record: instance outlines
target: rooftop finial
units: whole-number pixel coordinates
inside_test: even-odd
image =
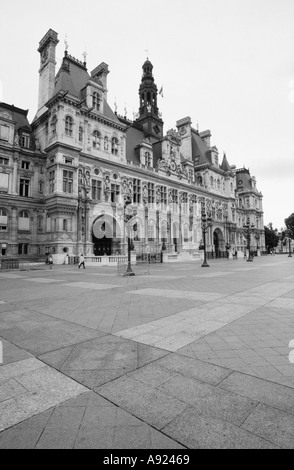
[[[87,56],[87,52],[86,51],[81,55],[83,55],[84,61],[85,64],[86,62]]]
[[[65,49],[66,53],[67,52],[69,47],[69,45],[67,39],[67,35],[65,35],[65,41],[64,39]]]
[[[118,105],[117,107],[116,96],[115,98],[114,106],[115,108],[115,113],[117,113]]]
[[[147,48],[145,51],[147,55],[147,60],[149,60],[149,53],[147,52],[149,52]]]

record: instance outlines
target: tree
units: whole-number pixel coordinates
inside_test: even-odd
[[[265,244],[269,252],[272,249],[277,247],[279,241],[279,237],[277,234],[277,230],[273,230],[273,226],[271,222],[269,225],[264,227],[265,233]]]
[[[290,236],[292,239],[294,236],[294,213],[292,213],[289,217],[285,219],[285,224],[287,228],[287,229],[292,231],[292,234]]]

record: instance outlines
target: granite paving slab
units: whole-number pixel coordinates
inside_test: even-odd
[[[12,426],[28,418],[44,411],[70,398],[78,395],[87,389],[34,358],[30,358],[19,362],[6,365],[0,367],[0,380],[4,386],[8,384],[3,381],[9,379],[10,385],[14,379],[22,389],[18,395],[8,398],[0,403],[0,431]]]
[[[224,379],[219,386],[222,389],[228,390],[270,406],[294,415],[294,390],[288,387],[250,376],[236,372],[233,372],[230,376]]]
[[[172,438],[177,440],[190,449],[277,449],[278,447],[274,444],[232,424],[215,417],[202,414],[190,406],[180,415],[163,428],[163,432]]]
[[[290,449],[294,449],[294,416],[292,415],[270,407],[260,403],[258,406],[250,415],[241,426],[243,429],[271,442],[282,448]]]
[[[122,377],[95,389],[95,391],[113,403],[158,429],[161,429],[176,416],[184,411],[187,405],[183,401],[173,397],[133,379],[127,376]]]

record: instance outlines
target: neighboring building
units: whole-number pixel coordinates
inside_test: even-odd
[[[255,224],[257,236],[253,236],[251,247],[264,249],[262,195],[257,191],[255,177],[251,178],[248,170],[238,170],[229,164],[225,154],[220,160],[218,149],[210,144],[211,131],[200,132],[193,128],[190,116],[176,122],[176,128],[163,133],[163,123],[157,103],[158,91],[153,75],[153,66],[148,59],[144,62],[142,79],[139,90],[139,110],[137,118],[132,122],[112,111],[107,101],[107,85],[108,65],[103,62],[88,73],[86,61],[81,62],[65,52],[60,69],[55,76],[57,33],[50,29],[39,44],[40,62],[39,100],[37,113],[31,125],[27,122],[27,112],[0,102],[0,240],[3,255],[29,254],[42,255],[51,252],[57,262],[62,262],[66,253],[76,255],[82,252],[88,255],[96,255],[125,253],[127,245],[124,223],[125,200],[130,200],[136,213],[131,223],[131,232],[136,252],[155,252],[178,253],[180,258],[197,251],[202,243],[201,214],[204,210],[213,220],[207,236],[208,251],[224,252],[227,243],[241,251],[245,246],[243,225],[250,216],[250,222]]]

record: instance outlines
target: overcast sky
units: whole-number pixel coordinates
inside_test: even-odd
[[[87,51],[87,66],[89,72],[103,61],[109,65],[108,86],[108,101],[113,110],[116,98],[119,114],[123,114],[126,106],[128,118],[132,118],[139,106],[138,90],[142,74],[142,66],[148,55],[154,67],[153,71],[157,87],[163,86],[164,98],[159,97],[159,107],[167,130],[175,127],[177,120],[190,115],[194,128],[198,122],[200,131],[210,129],[212,133],[212,145],[218,146],[221,156],[225,150],[230,164],[250,169],[251,175],[257,177],[257,187],[263,193],[264,222],[266,226],[270,222],[279,230],[284,224],[284,219],[294,212],[294,0],[162,0],[78,0],[51,0],[47,2],[40,0],[14,0],[6,3],[2,0],[0,38],[0,100],[29,110],[29,120],[33,119],[37,109],[39,56],[37,49],[40,41],[50,27],[58,33],[60,42],[57,47],[57,72],[64,54],[64,42],[66,35],[70,54],[83,61],[83,52]]]

